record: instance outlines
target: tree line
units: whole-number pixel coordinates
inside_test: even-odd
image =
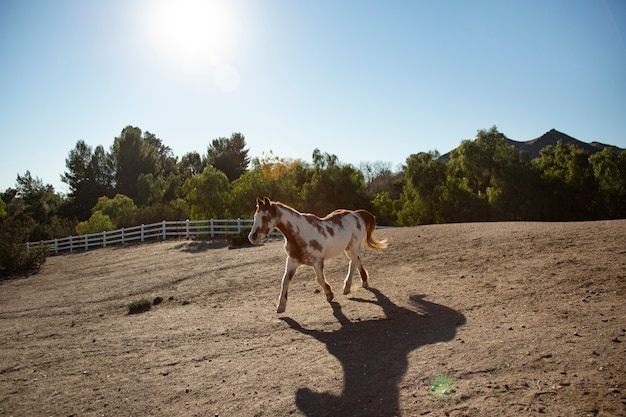
[[[578,147],[561,143],[542,149],[540,157],[534,160],[507,144],[507,137],[495,128],[478,131],[475,140],[466,140],[445,159],[433,151],[410,155],[399,173],[383,162],[362,162],[359,167],[343,163],[334,155],[315,149],[311,162],[277,156],[271,153],[250,160],[244,136],[240,133],[212,140],[204,153],[190,152],[179,158],[156,135],[129,125],[114,140],[108,151],[100,145],[93,148],[80,139],[66,157],[66,170],[60,178],[68,185],[69,193],[64,196],[28,172],[17,176],[16,186],[2,192],[0,202],[0,239],[18,244],[74,234],[84,234],[164,220],[252,217],[255,197],[268,196],[307,212],[322,216],[337,208],[367,208],[375,213],[380,224],[402,226],[433,223],[522,220],[537,221],[564,221],[626,218],[626,152],[608,148],[591,156]],[[0,257],[7,257],[6,249],[0,248]]]

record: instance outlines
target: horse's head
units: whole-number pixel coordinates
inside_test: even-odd
[[[259,244],[263,238],[273,230],[276,225],[275,212],[276,208],[267,196],[262,200],[257,197],[257,202],[256,211],[254,215],[254,222],[251,230],[248,236],[249,239],[252,244]]]

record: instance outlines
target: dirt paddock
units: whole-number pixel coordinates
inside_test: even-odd
[[[224,242],[171,240],[134,246],[107,248],[49,258],[38,275],[0,283],[0,416],[496,416],[539,415],[562,416],[626,416],[626,225],[625,221],[566,223],[486,223],[439,225],[378,230],[375,237],[388,239],[390,246],[383,251],[362,250],[362,260],[370,275],[371,289],[362,289],[356,275],[351,295],[341,295],[341,287],[348,261],[340,257],[326,263],[326,273],[336,295],[330,305],[318,288],[312,268],[300,268],[292,284],[285,314],[274,312],[285,261],[281,240],[270,240],[260,246],[229,250]],[[128,315],[127,304],[141,298],[164,300],[145,313]]]

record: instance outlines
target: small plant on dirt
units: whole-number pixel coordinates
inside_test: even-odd
[[[147,311],[151,309],[152,303],[150,300],[143,298],[145,299],[136,300],[128,304],[128,314],[139,314]]]
[[[430,387],[430,391],[437,397],[444,398],[456,392],[453,388],[451,380],[447,376],[441,375],[434,378],[431,383]]]
[[[163,298],[159,296],[155,297],[152,303],[155,306],[161,304],[163,302]]]
[[[241,247],[251,245],[250,240],[249,242],[248,235],[252,229],[248,228],[244,228],[238,233],[233,235],[229,235],[227,239],[231,249],[232,248]]]

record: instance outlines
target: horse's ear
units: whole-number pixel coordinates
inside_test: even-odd
[[[270,201],[269,197],[265,197],[264,199],[264,203],[268,206],[272,205],[271,204],[271,199]]]
[[[258,206],[262,205],[262,201],[261,199],[257,197],[256,200],[256,205]]]

